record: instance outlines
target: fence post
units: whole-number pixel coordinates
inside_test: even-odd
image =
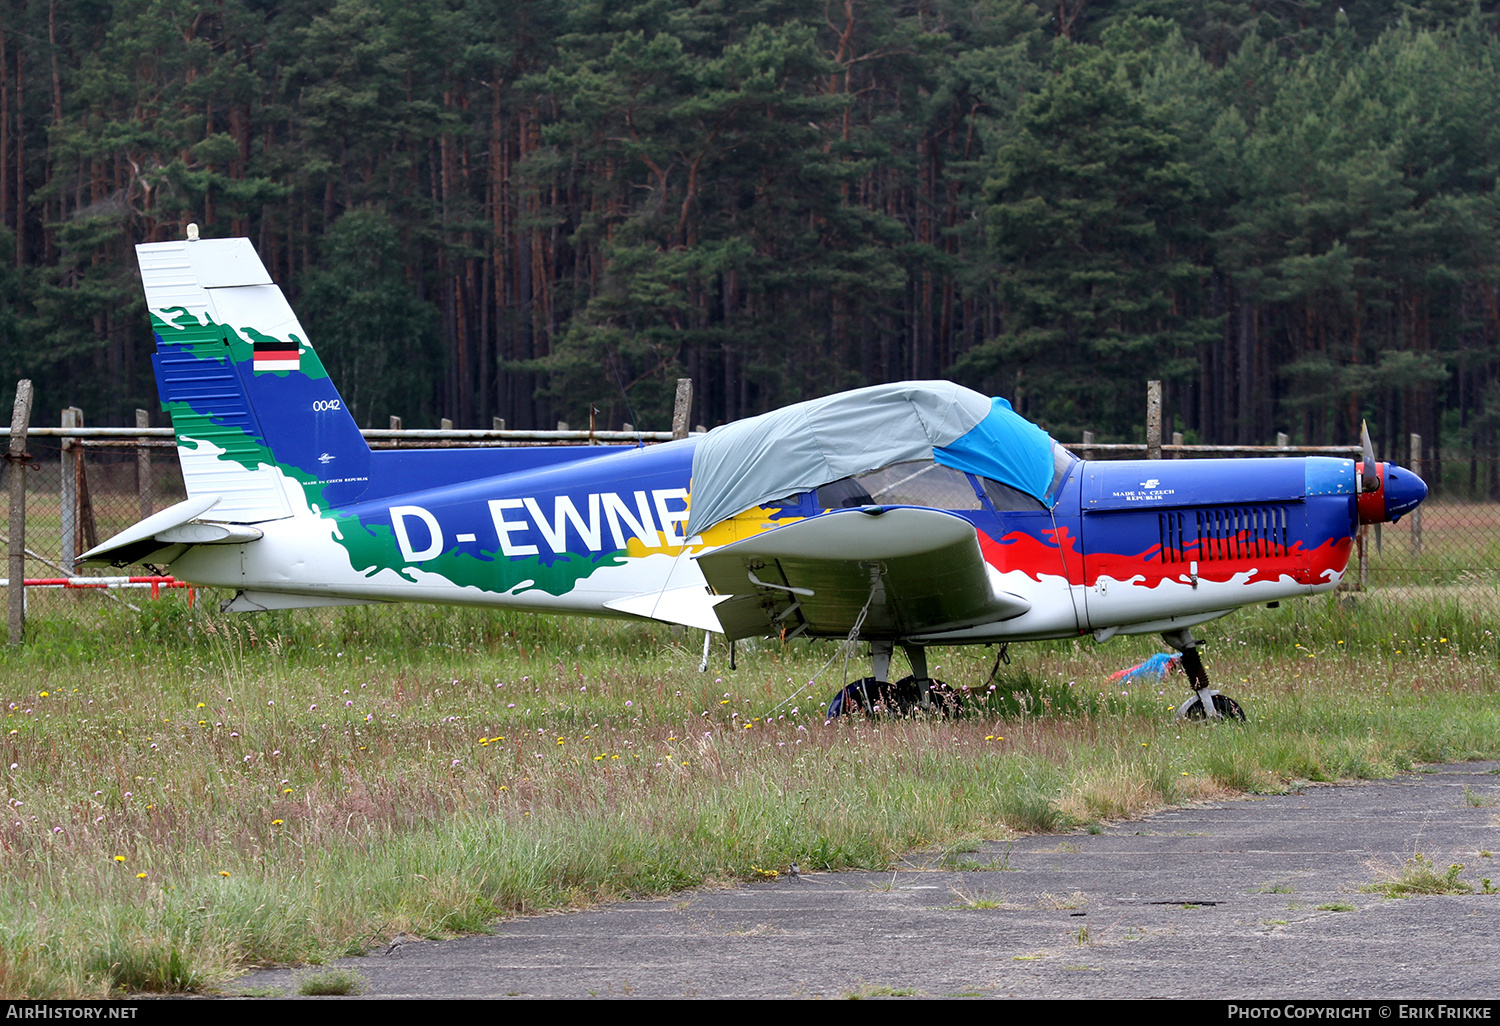
[[[72,574],[77,553],[76,544],[78,521],[78,502],[76,465],[81,456],[76,439],[64,435],[61,441],[60,504],[61,524],[60,563],[67,574]],[[61,427],[66,429],[80,427],[83,412],[75,406],[63,409],[61,416]]]
[[[1283,449],[1289,447],[1289,434],[1284,432],[1278,432],[1276,436],[1276,446]]]
[[[97,543],[96,526],[87,474],[87,454],[86,444],[81,438],[74,441],[76,458],[74,467],[75,479],[75,492],[77,504],[76,533],[74,544],[75,556],[94,547]],[[85,426],[82,411],[78,410],[76,414],[76,427],[81,428]],[[69,573],[76,573],[76,565],[69,563]]]
[[[1146,433],[1147,459],[1156,460],[1161,459],[1162,417],[1162,396],[1160,380],[1152,380],[1147,382],[1147,414]]]
[[[1410,543],[1411,556],[1422,555],[1422,509],[1420,505],[1410,515],[1411,528]],[[1410,468],[1418,477],[1422,477],[1422,438],[1420,434],[1412,433],[1409,439],[1409,460]]]
[[[498,417],[492,417],[492,430],[497,431],[502,431],[506,430],[506,422],[504,418]]]
[[[8,611],[9,644],[21,645],[24,639],[25,585],[25,473],[26,469],[25,446],[32,400],[32,383],[28,378],[18,381],[11,425],[8,459],[10,466],[9,497],[9,564]]]
[[[448,418],[441,418],[440,425],[441,430],[445,431],[449,431],[453,430],[453,421]]]
[[[143,520],[149,517],[154,511],[152,469],[150,448],[144,445],[137,448],[136,479],[139,518]],[[150,428],[148,410],[138,409],[135,412],[135,426],[139,429]]]
[[[672,425],[672,435],[674,439],[686,438],[688,434],[688,426],[690,419],[693,394],[692,378],[678,378],[677,382]]]
[[[402,430],[402,419],[398,416],[393,415],[389,417],[389,429],[394,431],[395,430]]]
[[[1181,432],[1173,432],[1172,437],[1172,445],[1179,450],[1173,453],[1172,458],[1177,459],[1182,459],[1182,454],[1180,448],[1185,443],[1184,434]]]
[[[1093,459],[1093,454],[1090,447],[1094,440],[1094,432],[1085,430],[1082,434],[1082,457],[1085,461],[1089,461]]]

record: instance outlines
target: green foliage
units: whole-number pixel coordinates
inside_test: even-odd
[[[323,262],[302,278],[301,318],[314,339],[325,366],[358,423],[365,427],[384,426],[383,418],[392,413],[414,419],[410,426],[420,426],[421,399],[431,395],[442,370],[443,352],[436,310],[416,297],[403,269],[405,252],[397,225],[381,210],[367,208],[349,210],[336,221],[326,236]]]
[[[104,944],[85,957],[83,968],[89,975],[106,980],[111,988],[132,993],[179,993],[200,991],[212,978],[202,964],[202,952],[192,951],[184,931],[175,931],[175,936],[143,936],[127,929],[111,933]]]
[[[482,929],[492,918],[758,875],[756,867],[882,868],[910,849],[967,852],[977,839],[1127,818],[1170,801],[1383,772],[1416,758],[1495,757],[1500,718],[1491,699],[1500,686],[1493,652],[1325,655],[1340,634],[1337,620],[1310,618],[1289,634],[1269,609],[1209,650],[1210,672],[1263,713],[1234,731],[1174,724],[1163,696],[1107,693],[1107,675],[1136,655],[1131,643],[1032,645],[1006,687],[1033,697],[998,716],[979,703],[962,719],[823,722],[821,699],[782,701],[828,659],[825,645],[743,648],[738,670],[698,674],[699,645],[670,627],[413,607],[300,610],[233,619],[192,611],[176,595],[131,611],[76,605],[52,619],[34,615],[35,642],[0,653],[9,744],[7,795],[21,809],[0,831],[15,860],[0,890],[0,980],[8,994],[70,996],[213,989],[246,963],[327,961],[404,930],[425,937]],[[982,681],[990,663],[981,650],[944,651],[942,674],[951,682]],[[1372,639],[1405,626],[1389,618],[1367,630]]]
[[[339,968],[303,974],[298,981],[297,994],[304,996],[348,996],[362,994],[367,986],[367,979],[355,970]]]
[[[38,410],[81,404],[91,424],[124,423],[155,394],[132,244],[178,238],[189,220],[210,236],[248,235],[297,306],[362,422],[453,418],[465,426],[552,426],[557,417],[665,428],[678,375],[697,381],[696,424],[734,419],[817,393],[879,380],[952,376],[1005,394],[1060,435],[1135,436],[1142,380],[1166,380],[1168,412],[1201,441],[1350,441],[1368,416],[1382,451],[1415,430],[1431,445],[1493,446],[1500,437],[1500,341],[1492,295],[1500,273],[1500,79],[1493,10],[1461,0],[1364,0],[1356,5],[1164,0],[959,0],[822,9],[776,0],[700,4],[394,0],[311,0],[271,7],[232,0],[206,8],[176,0],[8,5],[4,76],[13,84],[0,172],[0,364],[38,382]]]
[[[819,49],[813,26],[780,21],[720,35],[711,27],[724,16],[719,8],[700,7],[681,14],[659,33],[626,32],[599,56],[550,69],[544,85],[563,104],[563,117],[548,128],[549,140],[614,171],[582,182],[623,216],[593,218],[580,226],[580,238],[598,238],[609,272],[557,350],[536,366],[551,371],[552,392],[580,417],[584,400],[614,405],[622,388],[644,425],[669,426],[673,379],[700,359],[721,353],[756,392],[758,405],[778,402],[777,364],[821,341],[798,322],[809,296],[832,297],[849,306],[893,298],[903,279],[891,248],[900,235],[894,223],[846,202],[845,191],[869,165],[853,145],[830,150],[827,126],[849,113],[849,97],[823,91],[820,84],[837,69]]]
[[[1211,339],[1219,326],[1216,318],[1191,315],[1188,295],[1208,272],[1195,261],[1206,192],[1200,176],[1182,157],[1181,142],[1165,114],[1148,107],[1132,77],[1142,58],[1124,43],[1131,31],[1160,36],[1168,27],[1158,22],[1128,22],[1113,32],[1119,48],[1059,47],[1055,58],[1057,72],[1022,108],[1015,137],[997,155],[995,176],[989,181],[990,219],[1003,293],[1014,315],[1004,336],[971,350],[956,370],[980,383],[1007,384],[1010,374],[1031,393],[1025,410],[1055,430],[1070,434],[1091,424],[1124,422],[1139,404],[1139,382],[1147,377],[1184,378],[1197,363],[1197,347]],[[1180,40],[1168,34],[1154,49],[1181,48]]]
[[[1362,890],[1379,893],[1391,898],[1441,894],[1469,894],[1474,892],[1474,886],[1458,877],[1465,867],[1461,864],[1451,864],[1446,871],[1439,873],[1435,868],[1432,860],[1421,853],[1417,853],[1391,879],[1364,886]]]

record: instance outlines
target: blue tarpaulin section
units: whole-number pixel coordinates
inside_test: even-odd
[[[934,459],[940,464],[998,481],[1045,501],[1054,473],[1051,438],[1041,429],[1014,412],[1007,399],[996,397],[991,400],[991,410],[982,422],[949,445],[934,448]]]

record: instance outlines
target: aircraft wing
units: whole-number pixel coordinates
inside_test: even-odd
[[[1030,609],[1027,599],[994,588],[973,525],[959,517],[933,509],[870,507],[837,511],[798,521],[696,557],[707,581],[716,594],[729,596],[713,608],[729,639],[768,635],[846,636],[868,603],[860,634],[864,638],[899,638],[1014,618]]]

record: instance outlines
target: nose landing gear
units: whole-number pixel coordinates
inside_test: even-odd
[[[1162,633],[1163,640],[1182,653],[1182,667],[1195,693],[1177,708],[1176,718],[1193,720],[1218,719],[1245,721],[1245,714],[1237,702],[1212,688],[1198,651],[1199,644],[1188,629]]]

